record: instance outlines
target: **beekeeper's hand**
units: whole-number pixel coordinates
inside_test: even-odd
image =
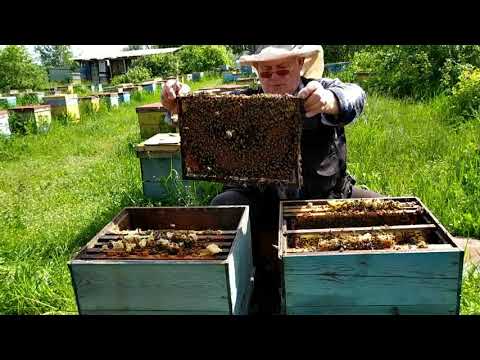
[[[305,107],[306,117],[312,117],[320,113],[324,113],[333,115],[337,115],[339,112],[339,108],[338,101],[336,97],[332,91],[326,89],[322,86],[320,82],[316,81],[310,81],[297,95],[305,100]]]
[[[182,96],[187,95],[192,91],[189,86],[178,81],[174,79],[169,79],[164,85],[162,89],[161,98],[162,105],[169,111],[174,114],[178,113],[177,102],[176,100],[178,96]]]

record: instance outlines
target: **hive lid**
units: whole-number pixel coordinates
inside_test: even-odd
[[[52,95],[48,95],[44,97],[44,99],[55,98],[78,98],[78,95],[76,94],[56,94]]]
[[[180,135],[177,133],[159,133],[139,144],[136,148],[137,152],[174,152],[179,151],[180,147]]]
[[[161,102],[157,102],[157,103],[148,104],[141,106],[137,107],[136,110],[137,113],[142,112],[150,112],[154,111],[163,112],[167,112],[167,109],[163,106]]]
[[[27,105],[25,106],[21,106],[15,107],[11,109],[10,110],[18,112],[38,111],[45,110],[50,110],[52,106],[48,105]]]

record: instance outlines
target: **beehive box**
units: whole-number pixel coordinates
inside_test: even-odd
[[[251,294],[253,273],[248,206],[216,206],[214,207],[170,208],[126,208],[108,224],[74,256],[69,265],[79,313],[84,314],[238,314],[247,314]],[[138,236],[131,235],[128,244],[125,237],[123,251],[117,241],[123,237],[122,231],[137,229],[155,232],[142,243]],[[178,244],[181,230],[189,230],[182,242],[190,244],[192,251]],[[128,252],[124,249],[136,242],[137,246]]]
[[[450,235],[418,198],[399,198],[329,200],[293,201],[281,201],[280,212],[278,253],[281,261],[283,307],[286,314],[458,314],[459,310],[463,263],[463,252],[453,241]]]
[[[73,84],[68,84],[70,85],[60,86],[55,89],[61,93],[68,94],[74,94],[74,88]]]
[[[21,106],[9,109],[15,122],[11,122],[10,127],[12,132],[17,133],[24,133],[28,131],[35,133],[47,132],[51,123],[51,109],[50,105],[30,105],[26,106]]]
[[[157,200],[162,199],[166,194],[164,182],[168,176],[172,173],[172,169],[175,170],[177,175],[181,178],[182,174],[180,150],[180,137],[178,133],[160,133],[139,144],[136,148],[137,157],[140,159],[143,190],[145,196]],[[188,185],[189,182],[185,181],[183,185]]]
[[[122,103],[130,103],[130,93],[125,91],[121,91],[123,92],[119,93],[119,102]]]
[[[11,132],[9,126],[9,120],[8,111],[4,110],[0,110],[0,136],[10,136],[11,134]]]
[[[119,98],[118,93],[106,92],[108,93],[98,93],[95,95],[99,97],[101,102],[103,101],[109,109],[116,108],[119,106]]]
[[[196,72],[192,73],[192,81],[199,81],[204,78],[204,72]]]
[[[93,96],[82,96],[78,98],[80,110],[81,113],[88,113],[95,112],[99,111],[100,107],[100,98],[97,96],[91,95]]]
[[[16,106],[16,102],[17,100],[15,96],[4,96],[0,97],[0,105],[2,105],[4,107],[14,107]]]
[[[300,143],[302,128],[303,100],[293,96],[271,95],[220,95],[198,94],[179,98],[179,127],[181,139],[182,166],[184,179],[193,179],[232,183],[252,183],[301,184]]]
[[[172,132],[173,127],[165,122],[165,117],[168,110],[159,102],[157,103],[147,104],[142,106],[136,107],[136,111],[139,123],[140,133],[142,139],[147,139],[153,136],[158,133]]]
[[[76,121],[80,120],[80,113],[78,99],[78,95],[74,94],[61,94],[57,95],[50,95],[43,98],[44,103],[51,106],[51,112],[52,116],[57,116],[61,117],[67,115]]]
[[[157,86],[156,82],[152,81],[147,81],[149,82],[143,82],[141,85],[145,91],[150,92],[155,92],[157,87]]]

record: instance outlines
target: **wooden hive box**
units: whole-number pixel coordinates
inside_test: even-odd
[[[51,106],[51,110],[52,116],[56,116],[61,117],[67,115],[71,117],[75,121],[80,121],[80,112],[78,100],[78,95],[74,94],[59,94],[57,95],[50,95],[43,98],[43,102]]]
[[[172,132],[175,128],[164,121],[167,111],[167,109],[159,102],[157,103],[147,104],[142,106],[136,107],[136,111],[139,123],[140,133],[142,139],[147,139],[153,136],[158,133]]]
[[[130,103],[130,93],[126,91],[121,91],[123,92],[119,93],[119,103]]]
[[[157,85],[155,81],[149,81],[147,82],[143,82],[141,85],[145,91],[150,92],[155,92],[157,88]]]
[[[1,96],[0,99],[0,105],[7,108],[10,107],[15,107],[17,101],[16,96]]]
[[[90,96],[82,96],[78,98],[80,110],[81,113],[88,113],[95,112],[99,111],[100,107],[100,99],[98,96],[92,95]]]
[[[157,200],[161,199],[165,196],[166,192],[163,182],[171,173],[174,169],[181,179],[182,174],[180,150],[180,137],[178,133],[160,133],[139,144],[136,148],[137,156],[140,160],[144,196]],[[189,182],[185,180],[184,184],[187,185]]]
[[[380,201],[400,201],[403,210],[383,210],[347,213],[329,213],[331,205],[335,206],[372,199],[281,201],[278,251],[282,269],[282,287],[283,307],[286,314],[459,314],[464,251],[454,243],[451,236],[418,198],[399,198],[382,198]],[[331,226],[338,221],[339,227]],[[312,205],[317,211],[312,214]],[[392,238],[396,242],[392,247]]]
[[[104,93],[100,93],[94,94],[99,97],[101,102],[104,102],[108,109],[118,108],[119,104],[119,98],[118,93],[110,92],[106,92]]]
[[[51,123],[51,109],[50,105],[30,105],[26,106],[21,106],[9,109],[9,111],[13,114],[14,122],[10,124],[11,131],[15,133],[24,133],[27,131],[31,131],[34,133],[39,133],[48,131]]]
[[[56,89],[62,93],[69,94],[74,94],[74,88],[73,84],[70,84],[68,85],[56,87],[58,88]]]
[[[10,136],[11,134],[11,132],[9,126],[9,120],[8,111],[4,110],[0,110],[0,136]]]
[[[292,96],[270,95],[219,95],[199,94],[179,97],[179,127],[181,139],[182,165],[184,179],[215,181],[227,183],[274,184],[296,185],[301,184],[300,143],[303,119],[303,100]]]
[[[68,263],[74,288],[79,314],[206,314],[232,315],[247,314],[252,290],[253,271],[248,206],[217,206],[213,207],[171,208],[126,208],[108,224],[86,245]],[[215,241],[223,250],[214,256],[177,258],[154,255],[145,256],[131,255],[115,258],[102,254],[101,246],[111,239],[111,231],[116,225],[120,230],[149,229],[171,229],[173,224],[177,230],[193,230],[200,231],[211,230],[220,231],[222,235],[204,235],[205,242]]]

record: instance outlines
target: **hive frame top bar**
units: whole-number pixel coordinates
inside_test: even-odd
[[[307,256],[335,256],[375,254],[406,254],[435,252],[435,249],[430,249],[400,250],[391,251],[391,249],[375,250],[346,250],[342,252],[336,251],[309,252],[295,253],[288,253],[287,238],[285,233],[284,222],[285,218],[283,212],[285,206],[296,204],[306,204],[310,202],[313,204],[324,203],[331,201],[347,202],[371,200],[388,200],[408,202],[415,201],[421,206],[426,214],[431,218],[436,228],[431,231],[438,231],[446,238],[447,244],[451,245],[451,248],[447,248],[440,250],[443,252],[463,252],[453,240],[452,236],[418,197],[412,196],[401,197],[401,196],[395,197],[365,198],[331,199],[315,199],[293,200],[281,200],[279,208],[278,257],[281,259],[286,256],[290,257]]]
[[[69,266],[73,264],[77,265],[100,264],[98,265],[119,264],[155,264],[190,265],[199,264],[224,265],[231,261],[231,252],[228,254],[226,259],[214,260],[200,260],[162,259],[149,260],[109,259],[79,259],[77,258],[85,249],[94,244],[96,244],[99,238],[109,231],[111,227],[121,221],[123,217],[127,216],[128,210],[144,209],[177,209],[187,211],[191,209],[202,209],[206,210],[211,209],[234,208],[243,209],[238,225],[234,230],[237,234],[232,242],[231,249],[235,246],[237,239],[238,232],[241,231],[244,218],[246,216],[248,221],[249,212],[249,205],[221,205],[217,206],[203,206],[181,207],[176,206],[156,207],[125,207],[89,241],[76,252],[68,263]]]

